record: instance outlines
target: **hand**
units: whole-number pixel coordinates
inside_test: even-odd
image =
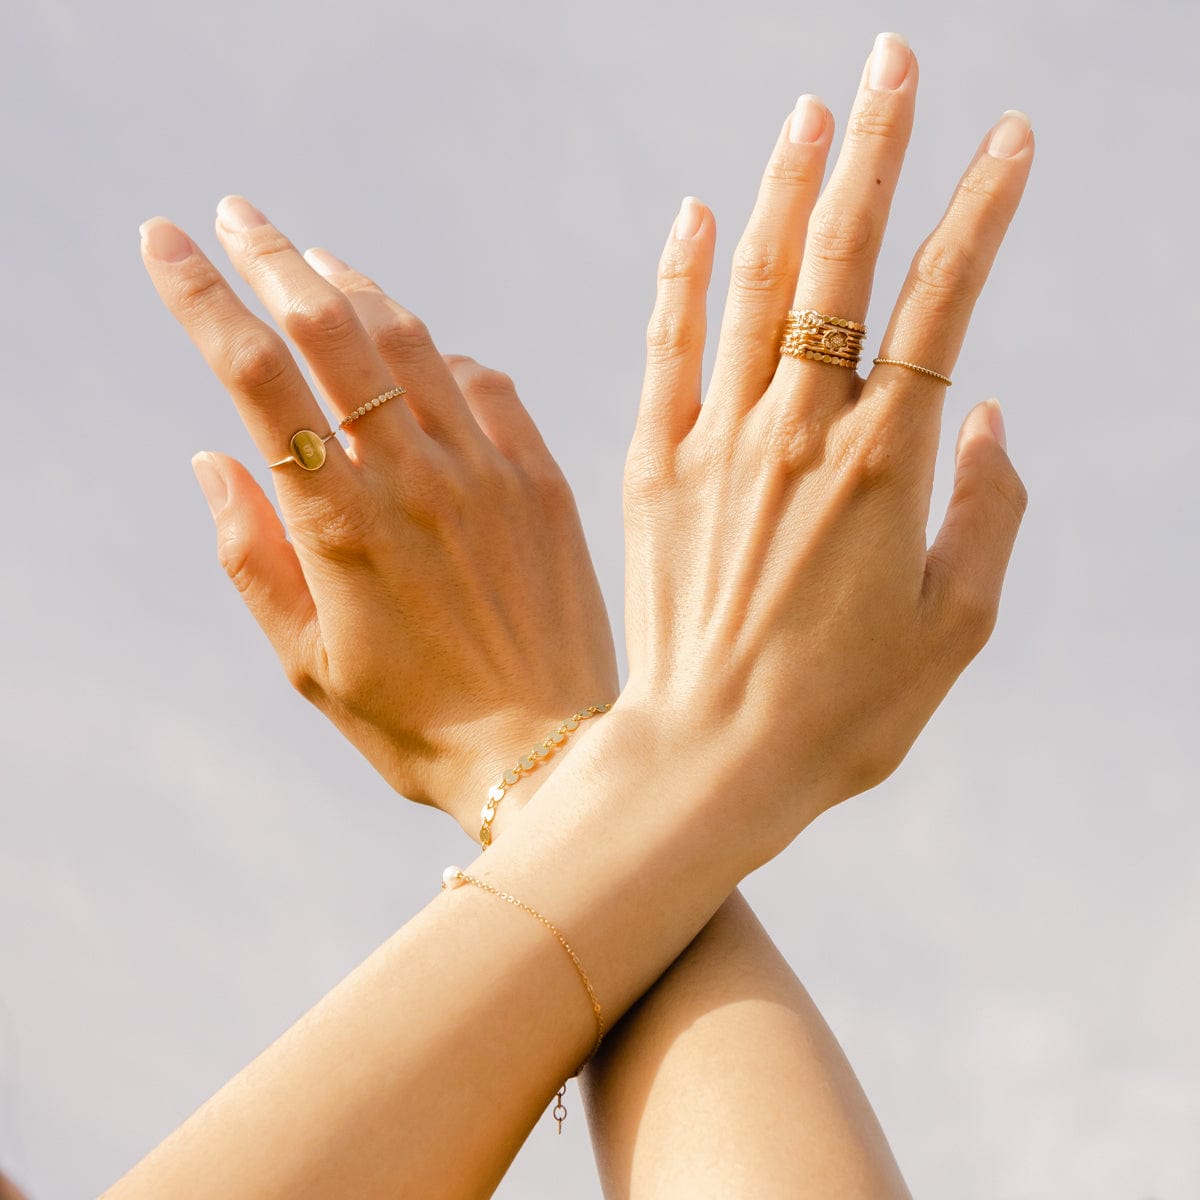
[[[337,420],[400,383],[407,391],[347,426],[347,446],[332,438],[323,467],[310,472],[291,462],[272,471],[284,523],[246,469],[227,455],[199,454],[194,465],[217,522],[220,559],[298,690],[319,707],[400,793],[451,812],[473,836],[488,786],[574,710],[614,699],[618,684],[611,632],[570,489],[507,377],[462,357],[442,358],[421,322],[364,277],[322,250],[303,256],[245,200],[231,196],[218,209],[217,233],[230,259],[307,362]],[[282,338],[247,311],[218,271],[181,230],[160,218],[143,225],[143,258],[160,296],[188,332],[229,394],[267,462],[282,460],[297,429],[324,433],[331,427]]]
[[[705,298],[713,257],[714,219],[698,201],[686,200],[661,261],[658,298],[648,333],[648,371],[626,475],[627,605],[630,675],[625,696],[745,758],[744,783],[789,799],[778,833],[786,841],[822,809],[880,781],[894,769],[958,674],[991,635],[1006,566],[1027,498],[1007,455],[999,408],[991,401],[970,411],[958,440],[953,495],[939,536],[927,550],[925,533],[945,383],[903,367],[879,365],[864,379],[841,366],[779,355],[785,313],[793,307],[863,321],[867,310],[874,266],[910,131],[917,83],[916,61],[904,40],[883,34],[868,64],[837,165],[822,196],[817,196],[832,135],[832,117],[815,98],[804,98],[782,132],[737,252],[711,385],[700,407]],[[1028,121],[1008,113],[986,137],[937,228],[914,259],[878,354],[950,374],[977,297],[1026,183],[1034,149]]]

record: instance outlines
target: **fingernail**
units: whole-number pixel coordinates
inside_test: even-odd
[[[674,237],[678,240],[686,240],[695,236],[701,227],[703,216],[703,208],[695,197],[689,196],[684,198],[674,225]]]
[[[225,506],[228,498],[228,490],[224,478],[211,454],[203,452],[194,456],[191,461],[194,473],[210,509],[211,515],[215,518]]]
[[[819,140],[825,128],[827,108],[818,96],[806,94],[799,98],[790,119],[788,131],[789,141],[793,143],[813,143]]]
[[[896,33],[885,32],[878,35],[872,52],[868,83],[871,90],[895,90],[903,83],[908,73],[912,57],[908,41],[903,36]]]
[[[1009,158],[1019,153],[1028,143],[1031,127],[1030,120],[1026,114],[1017,110],[1007,110],[994,128],[988,146],[988,152],[991,156],[999,158]]]
[[[242,196],[228,196],[220,201],[217,211],[219,220],[225,227],[235,231],[241,231],[268,224],[267,218]]]
[[[326,250],[319,248],[310,248],[303,253],[306,261],[322,276],[345,272],[351,269],[347,264]]]
[[[189,237],[175,225],[162,218],[152,218],[140,226],[141,243],[144,253],[155,260],[171,263],[177,263],[186,259],[193,253],[194,247]]]
[[[1001,448],[1007,451],[1007,444],[1005,424],[1000,405],[998,399],[993,397],[986,401],[987,416],[992,433]]]

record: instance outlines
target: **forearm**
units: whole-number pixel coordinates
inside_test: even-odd
[[[740,893],[734,893],[658,982],[625,1016],[582,1077],[589,1123],[606,1198],[689,1197],[745,1195],[794,1199],[802,1196],[905,1197],[909,1194],[869,1103],[832,1032]]]
[[[586,1058],[594,1035],[593,1016],[577,973],[551,934],[530,916],[470,886],[437,898],[107,1194],[113,1200],[170,1194],[177,1198],[356,1197],[475,1197],[490,1193],[558,1085]],[[648,729],[614,710],[537,794],[509,832],[471,871],[525,901],[558,925],[585,965],[610,1024],[635,1001],[705,923],[753,861],[733,855],[714,822],[694,819],[706,795],[715,803],[731,780],[723,765],[699,752],[657,763],[646,752]]]

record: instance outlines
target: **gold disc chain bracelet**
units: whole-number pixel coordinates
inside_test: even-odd
[[[492,825],[497,809],[508,789],[517,783],[523,775],[528,774],[565,744],[570,734],[578,729],[581,722],[609,711],[612,705],[607,704],[591,705],[572,714],[525,755],[519,759],[514,767],[504,773],[499,782],[489,789],[486,802],[481,812],[480,842],[485,850],[492,842]]]

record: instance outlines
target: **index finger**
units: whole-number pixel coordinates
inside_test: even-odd
[[[164,304],[182,325],[234,402],[245,426],[269,465],[285,459],[291,451],[291,438],[299,431],[307,429],[323,439],[334,431],[279,334],[247,310],[222,275],[183,231],[163,218],[154,218],[142,225],[142,257],[147,270]],[[352,469],[349,459],[335,436],[324,442],[325,457],[319,473],[323,488],[344,488],[346,473]],[[297,483],[303,475],[306,488],[311,492],[315,473],[292,462],[280,467],[276,473]]]

